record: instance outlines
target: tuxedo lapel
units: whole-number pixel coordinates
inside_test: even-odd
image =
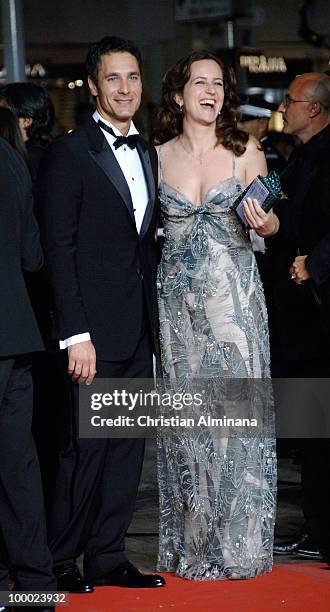
[[[89,153],[90,155],[109,179],[118,192],[126,206],[134,224],[135,222],[133,207],[130,191],[123,173],[117,160],[100,129],[92,118],[86,127],[91,147],[90,146]]]
[[[135,220],[132,200],[129,188],[123,173],[117,160],[106,140],[102,132],[93,119],[91,119],[86,126],[90,146],[89,153],[114,186],[118,192],[126,206],[133,222],[135,225]],[[151,165],[151,162],[147,144],[142,138],[138,138],[137,147],[143,169],[148,191],[148,201],[140,232],[140,238],[144,237],[152,218],[155,201],[155,181]]]
[[[148,192],[148,202],[142,224],[140,232],[140,237],[142,238],[146,232],[152,218],[155,201],[155,181],[151,165],[150,157],[148,149],[145,142],[141,139],[138,140],[137,147],[138,151],[141,161],[146,181]]]

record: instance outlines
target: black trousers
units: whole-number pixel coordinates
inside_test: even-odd
[[[73,384],[74,414],[71,439],[61,454],[55,497],[49,523],[50,546],[55,565],[70,564],[83,552],[85,573],[90,579],[100,577],[113,569],[126,560],[124,553],[124,538],[133,514],[142,466],[144,446],[144,439],[79,439],[77,428],[78,403],[79,387]],[[122,362],[112,362],[96,361],[97,376],[101,378],[152,378],[152,351],[148,334],[144,332],[134,354],[130,359]]]
[[[52,559],[47,545],[43,498],[39,465],[31,432],[33,393],[30,365],[26,356],[13,359],[0,359],[0,590],[8,590],[9,571],[14,579],[15,590],[56,590],[56,580],[52,573]]]
[[[316,545],[330,552],[330,442],[330,438],[297,438],[291,441],[292,446],[298,450],[301,461],[301,473],[302,495],[301,504],[305,520],[304,530]],[[330,363],[326,358],[322,359],[287,361],[289,360],[274,361],[272,367],[272,373],[273,377],[288,378],[330,378]],[[313,403],[313,398],[311,398],[310,407],[312,413],[317,408]]]
[[[72,401],[70,380],[67,374],[67,357],[66,352],[57,350],[40,353],[33,356],[32,369],[34,399],[33,412],[32,431],[39,459],[43,487],[46,512],[51,508],[58,463],[59,452],[65,445],[65,438],[67,434],[65,425],[69,420]]]

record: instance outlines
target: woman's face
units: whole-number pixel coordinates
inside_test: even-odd
[[[183,112],[186,119],[192,119],[200,124],[208,125],[215,122],[224,102],[224,91],[223,74],[221,69],[217,62],[211,59],[194,61],[191,66],[190,70],[191,72],[190,77],[183,90],[182,94],[177,94],[175,99],[178,104],[184,106]]]

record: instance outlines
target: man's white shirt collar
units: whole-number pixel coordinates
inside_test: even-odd
[[[97,124],[99,120],[100,120],[107,125],[112,128],[116,136],[122,136],[123,134],[112,124],[98,113],[97,109],[92,116],[94,120]],[[139,133],[134,124],[133,121],[131,121],[129,130],[126,136],[139,134]],[[107,135],[114,140],[113,136],[107,132]]]

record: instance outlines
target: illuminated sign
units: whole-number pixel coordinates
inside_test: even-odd
[[[250,73],[283,73],[287,72],[287,67],[285,61],[283,57],[267,57],[263,55],[240,55],[240,67],[248,69]]]

